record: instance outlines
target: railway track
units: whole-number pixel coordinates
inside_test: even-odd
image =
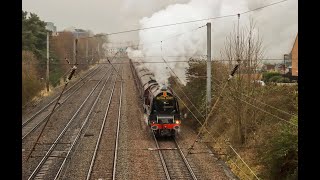
[[[195,173],[191,167],[188,161],[184,155],[177,141],[174,137],[168,139],[166,138],[159,138],[158,140],[152,132],[154,138],[161,162],[167,180],[176,179],[184,179],[197,180]]]
[[[23,128],[26,125],[37,116],[42,112],[45,110],[58,99],[58,96],[56,97],[46,105],[38,111],[25,120],[21,120],[23,121],[22,126]],[[91,74],[92,76],[95,71],[95,73],[99,72],[96,70],[101,70],[101,66],[98,67],[94,69],[83,77],[83,78],[77,81],[64,92],[63,95],[67,94],[72,88],[79,84],[79,82],[84,81],[82,80],[90,76]]]
[[[89,94],[85,99],[77,110],[73,115],[68,121],[53,143],[50,143],[51,146],[48,148],[43,148],[41,152],[46,152],[46,154],[38,156],[33,157],[37,158],[41,157],[41,160],[37,161],[36,165],[28,179],[53,179],[57,177],[60,173],[60,167],[62,168],[64,166],[65,162],[70,155],[75,144],[78,142],[81,132],[87,123],[88,122],[88,118],[92,112],[95,105],[111,76],[112,72],[106,71],[103,76],[96,84],[92,89]],[[88,108],[88,107],[92,106],[89,112],[86,117],[86,119],[81,121],[81,117],[82,117],[80,112],[83,111],[84,107]],[[100,87],[99,94],[94,97],[95,91],[99,89],[99,85]],[[93,106],[88,102],[94,100]],[[107,73],[110,76],[106,77]],[[100,84],[104,81],[103,85]],[[50,165],[54,164],[54,166]]]
[[[119,136],[121,116],[122,103],[123,91],[123,83],[120,81],[118,81],[117,86],[115,82],[112,92],[112,96],[110,96],[103,120],[102,126],[100,127],[99,134],[91,159],[89,168],[86,177],[87,180],[92,179],[116,179],[117,167],[117,161],[119,142]],[[114,90],[118,88],[118,91]],[[105,123],[108,122],[108,124]]]
[[[127,130],[126,125],[122,125],[127,119],[134,118],[126,113],[126,101],[122,98],[126,98],[128,90],[123,91],[123,85],[129,85],[121,81],[118,75],[123,73],[115,65],[119,74],[115,72],[113,68],[100,70],[97,75],[87,83],[79,93],[72,98],[71,92],[78,91],[78,86],[74,86],[74,89],[69,92],[70,99],[63,108],[56,112],[48,125],[41,141],[32,155],[31,162],[23,162],[23,179],[66,179],[70,180],[79,179],[144,179],[201,179],[204,177],[197,171],[202,171],[206,168],[198,168],[198,162],[192,157],[186,158],[183,153],[187,149],[181,149],[178,143],[184,148],[185,141],[173,138],[157,138],[153,137],[156,144],[156,150],[160,154],[146,153],[145,149],[141,150],[141,145],[132,145],[138,143],[132,143],[132,134],[124,134]],[[37,134],[33,132],[23,143],[23,154],[26,154],[29,145]],[[153,146],[153,141],[150,138],[144,147],[148,147]],[[134,162],[141,165],[132,168],[132,162]],[[149,170],[143,170],[146,165],[150,165]],[[148,155],[149,161],[144,160],[145,156]],[[65,100],[60,102],[65,102],[69,96],[65,95]],[[125,144],[129,137],[130,144]],[[150,172],[156,174],[150,177]],[[58,129],[53,134],[53,129]],[[139,171],[138,176],[135,172]],[[52,133],[46,131],[52,130]]]
[[[95,108],[96,105],[106,85],[107,80],[104,85],[99,94],[88,114],[76,137],[71,146],[59,169],[55,177],[55,179],[58,179],[61,175],[61,173],[68,159],[70,159],[71,153],[74,149],[75,146],[78,142],[80,136],[84,130],[85,125],[87,125],[89,120],[89,118]],[[113,85],[112,92],[111,91],[110,99],[112,98],[115,87],[115,81]],[[104,126],[105,121],[103,122],[102,129]],[[98,140],[102,138],[99,135]]]
[[[54,99],[34,114],[29,118],[22,123],[22,140],[23,140],[30,134],[36,130],[48,117],[53,107],[53,103],[56,102],[56,101],[58,97]],[[102,69],[105,67],[100,66],[92,71],[82,78],[82,80],[79,80],[65,91],[63,94],[64,96],[60,101],[58,105],[55,110],[59,109],[65,102],[77,92],[80,88],[84,86],[87,81],[88,81]],[[82,82],[84,83],[79,83]]]

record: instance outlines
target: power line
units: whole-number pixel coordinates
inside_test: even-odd
[[[162,25],[149,27],[145,28],[141,28],[137,29],[129,30],[117,32],[107,34],[107,35],[111,35],[124,33],[137,31],[150,29],[164,27],[170,26],[183,24],[196,22],[208,20],[223,18],[227,17],[236,16],[234,15],[224,15],[226,16],[221,16],[210,18],[208,18],[197,20],[188,21],[175,23]]]
[[[153,42],[149,42],[142,44],[137,44],[126,46],[121,46],[108,48],[108,49],[119,48],[129,47],[140,46],[147,44],[151,44],[160,43],[160,41],[155,41]],[[171,36],[173,37],[168,37],[168,38],[161,41],[164,41],[170,39],[174,37],[179,36],[192,31],[205,27],[207,25],[203,25],[203,26],[198,27],[189,31],[183,32],[185,33],[181,33]],[[141,40],[135,40],[133,41],[128,41],[124,42],[126,41],[120,42],[107,42],[108,45],[108,43],[117,44],[121,44],[136,42]],[[106,36],[110,34],[105,34],[107,35],[97,35],[94,37],[101,36]],[[85,38],[92,38],[90,37],[82,37]]]
[[[172,88],[172,90],[173,92],[178,99],[184,104],[187,109],[197,121],[202,127],[203,124],[201,122],[190,109],[186,104]],[[205,127],[204,126],[204,130],[212,137],[215,142],[218,142],[213,136],[209,130]],[[218,135],[219,136],[221,135],[215,130],[215,131]],[[219,147],[221,148],[220,144]],[[201,116],[203,116],[202,113]]]
[[[255,101],[265,105],[269,107],[279,111],[288,115],[292,116],[297,117],[297,115],[292,114],[285,111],[276,107],[270,105],[258,100],[258,99],[251,97],[243,93],[240,93],[243,95],[249,98],[254,100]],[[213,77],[213,79],[219,82],[220,83],[222,82],[217,79]],[[216,83],[219,87],[220,85]]]
[[[120,77],[121,81],[123,81],[122,77],[121,76],[117,70],[116,69],[111,62],[112,60],[113,62],[113,60],[119,52],[119,50],[112,58],[110,61],[107,57],[107,59],[108,63],[112,66],[118,76]]]
[[[199,137],[199,136],[202,131],[202,130],[207,123],[208,119],[212,116],[213,112],[215,109],[222,95],[222,94],[224,91],[229,82],[234,75],[237,70],[238,70],[240,63],[240,61],[238,61],[238,63],[233,69],[230,74],[228,79],[227,80],[224,84],[216,101],[210,111],[204,122],[199,131],[197,135],[197,138],[196,139],[190,147],[189,149],[188,147],[188,154],[186,155],[190,154],[191,149],[193,149],[193,148],[195,144],[195,143]]]
[[[75,71],[77,68],[78,67],[74,66],[70,69],[70,73],[66,81],[65,82],[64,86],[55,104],[46,121],[44,125],[41,130],[41,131],[36,140],[34,144],[33,145],[32,149],[28,155],[26,160],[27,162],[30,157],[32,153],[35,149],[35,147],[41,136],[44,131],[44,130],[48,123],[55,109],[58,104],[60,99],[62,96],[64,91],[68,84],[75,72]]]
[[[167,24],[155,26],[143,28],[134,29],[130,30],[116,32],[110,33],[106,33],[98,34],[94,36],[90,37],[81,37],[77,39],[88,38],[93,38],[97,37],[104,36],[112,35],[125,33],[137,31],[150,29],[164,27],[172,26],[177,25],[189,23],[198,22],[207,20],[211,20],[225,18],[227,17],[238,16],[238,14],[244,14],[258,10],[271,6],[282,3],[289,0],[284,0],[277,2],[273,3],[257,8],[247,11],[235,14],[226,15],[214,17],[201,19],[188,21],[180,22],[169,24]]]
[[[288,123],[297,127],[298,126],[288,121],[273,114],[258,107],[246,101],[244,101],[244,100],[237,97],[236,98],[258,109],[262,111],[279,119]],[[259,103],[262,103],[268,106],[278,110],[285,113],[296,117],[296,116],[284,111],[272,106],[262,102]],[[172,72],[174,71],[169,67],[166,61],[163,58],[164,62],[167,64],[167,68],[168,66]],[[181,81],[178,76],[174,73],[177,78]],[[216,84],[220,87],[221,87],[217,82]],[[253,98],[251,99],[253,99],[259,102],[259,101]],[[198,109],[196,107],[196,109],[198,112],[199,113]],[[191,102],[188,97],[187,97],[190,102]],[[187,95],[183,92],[185,95],[185,96]],[[246,96],[250,98],[252,97]],[[214,79],[216,80],[215,77]],[[193,103],[192,105],[194,106]]]
[[[230,159],[231,163],[235,165],[249,180],[252,179],[238,166],[230,157],[229,161]]]
[[[256,178],[256,179],[260,180],[259,179],[257,176],[247,164],[235,150],[230,144],[229,146],[239,158],[246,166]]]
[[[255,101],[265,105],[269,107],[284,113],[291,116],[297,117],[297,115],[292,114],[280,109],[265,103],[254,98],[244,94],[243,95],[254,100]]]
[[[263,110],[263,109],[256,106],[252,104],[241,99],[237,97],[234,97],[242,101],[247,104],[252,106],[268,114],[273,116],[274,117],[278,118],[278,119],[290,124],[296,127],[297,127],[299,126],[295,124],[286,120],[275,115],[267,111]]]
[[[237,99],[253,107],[255,107],[255,108],[260,110],[270,115],[272,115],[272,116],[277,118],[278,119],[283,121],[296,127],[297,127],[299,126],[295,124],[286,120],[271,113],[267,111],[265,111],[265,110],[250,103],[244,100],[237,97],[234,97]],[[221,86],[221,85],[215,82],[213,83],[216,83],[220,88]],[[226,98],[230,99],[229,97]]]
[[[206,26],[207,25],[203,25],[203,26],[198,27],[182,33],[174,34],[173,35],[168,37],[164,39],[159,41],[149,42],[141,44],[137,44],[125,46],[113,47],[111,48],[117,48],[132,47],[145,45],[154,44],[160,43],[164,41],[166,41],[173,38],[178,37],[187,33],[200,29]],[[133,40],[132,42],[134,42]]]
[[[177,25],[189,23],[198,22],[207,20],[211,20],[223,18],[229,17],[236,16],[239,14],[244,14],[258,10],[274,5],[287,1],[289,0],[284,0],[277,2],[267,5],[251,10],[235,14],[226,15],[222,16],[220,16],[209,18],[195,20],[180,22],[169,24],[162,25],[149,27],[143,28],[134,29],[130,30],[115,32],[103,35],[95,35],[98,36],[103,36],[119,34],[131,32],[137,31],[150,29],[164,27],[172,26]]]
[[[185,96],[191,104],[204,119],[204,117],[191,101],[189,98],[184,92],[178,83],[176,83],[180,89]],[[166,65],[172,72],[175,76],[176,77],[177,77],[181,84],[182,82],[181,80],[177,75],[167,63],[165,59],[162,57],[162,59],[166,64]],[[161,57],[162,55],[162,40],[161,42]],[[176,82],[175,79],[173,80]]]
[[[195,118],[201,126],[202,127],[204,128],[213,139],[216,142],[218,142],[213,136],[207,129],[204,125],[204,123],[202,124],[199,120],[192,112],[184,102],[177,94],[173,89],[173,92],[178,98],[185,106],[189,111]],[[246,166],[247,167],[248,167],[252,174],[258,179],[259,179],[256,175],[251,169],[245,162],[241,157],[231,145],[230,141],[228,145],[225,141],[223,142],[225,142],[227,146],[229,146]],[[221,136],[220,132],[219,134],[214,128],[213,130],[219,135],[217,136]],[[241,171],[243,170],[241,169],[237,166]],[[219,146],[220,148],[222,147],[220,146]],[[201,132],[200,130],[199,132]],[[197,142],[196,140],[195,142]]]
[[[167,63],[171,63],[184,62],[192,63],[205,62],[205,60],[196,61],[184,60],[176,60],[172,61],[167,61]],[[148,58],[161,58],[161,56],[142,56],[140,57],[130,57],[133,58],[143,59]],[[219,59],[213,59],[212,62],[228,61],[235,62],[238,60]],[[135,63],[165,63],[162,61],[143,61],[141,62],[132,62]],[[284,59],[279,59],[273,58],[275,59],[260,59],[257,61],[277,61],[282,60]],[[196,57],[190,56],[166,56],[166,58],[176,58],[187,57],[194,58]],[[78,63],[78,65],[95,64],[107,64],[102,62],[98,62],[96,63]],[[30,63],[22,62],[22,64],[26,64],[31,65],[41,64],[45,65],[46,63],[41,62],[37,63]],[[49,63],[52,65],[70,65],[67,63]],[[126,56],[119,56],[116,58],[129,58]],[[112,64],[125,64],[127,63],[114,63]],[[252,61],[250,60],[240,60],[243,61]],[[108,56],[105,58],[109,58],[112,56]]]
[[[240,14],[244,14],[254,11],[268,7],[273,5],[278,4],[289,0],[284,0],[282,1],[281,1],[269,4],[258,8],[255,8],[255,9],[240,13]]]
[[[199,136],[202,131],[203,127],[211,136],[211,133],[205,128],[205,124],[206,124],[209,118],[212,114],[214,109],[216,106],[218,102],[220,97],[221,97],[223,91],[227,85],[229,81],[234,75],[234,74],[239,66],[240,60],[236,66],[235,66],[223,88],[219,95],[217,100],[211,110],[208,116],[209,117],[206,117],[205,121],[202,125],[201,123],[196,117],[192,112],[192,114],[197,120],[201,125],[201,127],[198,134],[196,139],[188,150],[188,154],[186,155],[190,154],[190,150],[193,149],[195,142],[197,142],[197,140]],[[259,179],[249,166],[247,164],[235,150],[231,145],[231,143],[230,143],[228,144],[227,144],[234,152],[246,166],[257,179]],[[187,107],[185,103],[183,101],[183,103],[187,108],[191,113],[191,110]],[[215,130],[216,133],[220,136],[222,135]],[[182,101],[180,97],[176,96],[181,100]],[[173,93],[177,95],[175,92]],[[214,137],[213,139],[216,141]],[[164,58],[163,60],[165,61]]]

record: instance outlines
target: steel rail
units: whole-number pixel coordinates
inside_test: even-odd
[[[52,152],[55,147],[56,147],[57,143],[63,136],[68,129],[68,128],[75,118],[79,113],[82,108],[89,98],[90,97],[101,82],[108,72],[108,70],[104,75],[99,81],[96,85],[91,91],[90,93],[83,102],[73,116],[65,126],[65,127],[62,131],[58,136],[49,149],[45,155],[37,166],[29,177],[28,180],[32,179],[36,176],[38,172],[41,168]]]
[[[70,156],[74,146],[79,140],[79,138],[83,130],[83,129],[87,123],[91,114],[93,111],[101,95],[103,90],[104,90],[107,83],[111,76],[109,76],[105,81],[103,86],[100,91],[97,97],[88,114],[79,131],[76,136],[76,137],[73,142],[69,150],[68,151],[67,155],[65,156],[63,161],[54,179],[58,179],[67,160]],[[111,72],[112,74],[112,71]]]
[[[165,161],[163,157],[163,155],[161,151],[161,150],[158,150],[159,155],[163,169],[165,173],[167,180],[171,180],[171,177],[170,177],[168,169]],[[155,141],[156,145],[157,148],[160,149],[159,145],[154,133],[153,132],[152,130],[152,134]]]
[[[193,180],[197,180],[197,178],[190,165],[188,161],[184,155],[178,143],[174,137],[173,138],[176,149],[177,150],[178,150],[180,156],[183,161],[184,164],[187,168],[190,175]],[[158,151],[160,156],[161,162],[165,172],[167,179],[171,179],[170,174],[167,167],[166,162],[163,157],[163,155],[161,151],[161,149],[155,136],[153,132],[154,141],[155,140]]]
[[[184,155],[179,145],[178,144],[177,140],[175,139],[177,138],[173,138],[177,148],[180,154],[180,155],[182,158],[185,164],[188,169],[190,174],[194,180],[197,180],[197,176],[196,178],[195,174],[192,169],[188,161]]]
[[[96,158],[96,156],[100,143],[103,131],[104,131],[105,124],[109,111],[110,106],[114,91],[116,82],[116,81],[115,79],[112,91],[110,96],[109,99],[106,111],[101,128],[99,134],[98,138],[94,151],[89,168],[86,179],[89,180],[91,176],[92,169]]]
[[[41,109],[38,111],[28,119],[22,123],[22,127],[26,126],[27,124],[43,111],[46,109],[58,99],[58,97],[57,97],[54,99],[49,103]],[[67,93],[72,88],[80,82],[83,80],[81,79],[79,80],[65,91],[63,94]],[[94,72],[97,73],[98,68],[97,68],[93,70],[82,78],[85,78],[90,75]],[[101,69],[100,67],[99,72]]]
[[[119,139],[120,123],[121,115],[122,99],[123,85],[122,76],[122,72],[120,77],[121,81],[120,95],[119,104],[118,116],[117,123],[117,128],[115,144],[116,145],[115,148],[114,158],[113,167],[113,180],[117,179],[116,178],[116,171],[117,159],[118,149]],[[121,71],[123,72],[123,68]]]
[[[45,120],[49,117],[50,113],[49,113],[32,128],[31,129],[30,131],[23,135],[22,140],[26,138],[29,134],[36,130],[44,121],[45,123]],[[55,110],[59,109],[62,105],[63,104],[76,92],[84,85],[84,83],[78,87],[72,92],[60,103],[59,102],[59,106],[57,106]],[[95,73],[96,74],[98,71]]]

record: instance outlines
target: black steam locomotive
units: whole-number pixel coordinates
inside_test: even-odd
[[[171,89],[165,85],[159,85],[155,78],[153,73],[151,72],[141,64],[137,63],[133,64],[130,59],[130,64],[134,79],[135,79],[136,86],[143,101],[143,107],[144,113],[147,117],[147,122],[157,137],[164,136],[175,136],[178,132],[180,130],[181,120],[178,101],[174,95]]]

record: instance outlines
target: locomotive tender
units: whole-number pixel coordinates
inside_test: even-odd
[[[147,122],[150,127],[157,137],[164,136],[175,136],[180,129],[181,119],[178,101],[170,88],[164,85],[160,86],[156,80],[153,73],[139,63],[133,63],[130,58],[130,66],[133,73],[133,77],[141,99],[143,100],[143,108],[144,114],[148,117]]]

